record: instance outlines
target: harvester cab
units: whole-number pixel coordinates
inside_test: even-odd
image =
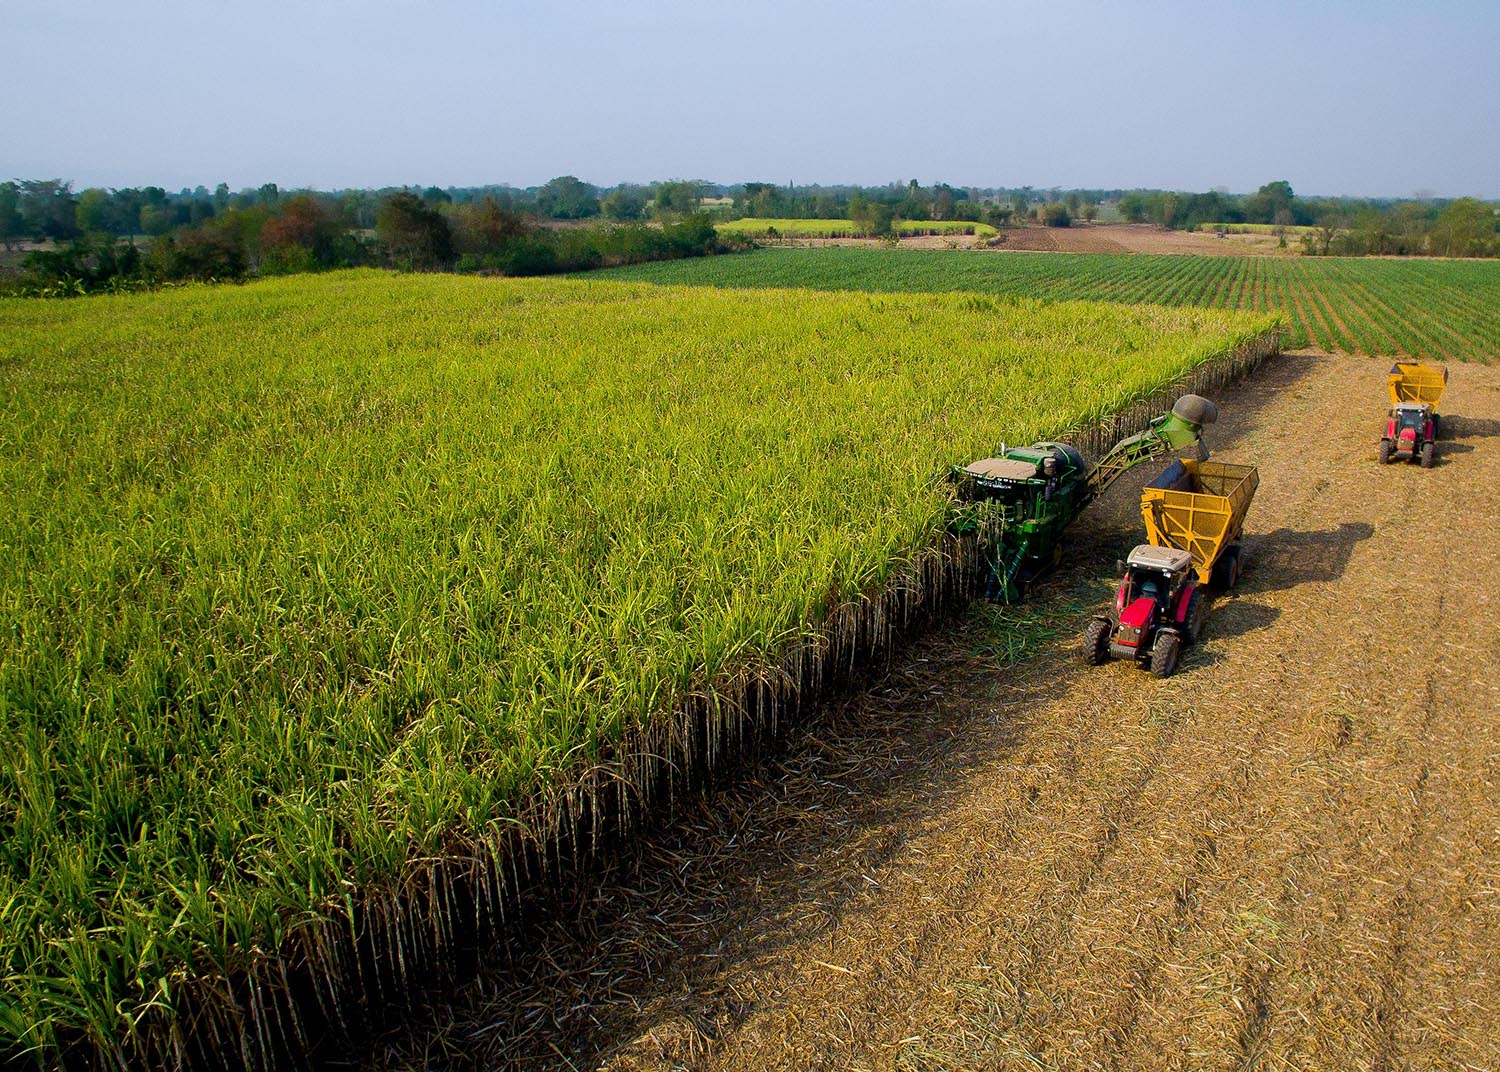
[[[989,542],[990,568],[986,586],[987,598],[1011,602],[1021,597],[1027,585],[1060,561],[1062,532],[1079,513],[1126,471],[1143,462],[1179,451],[1206,458],[1201,428],[1217,419],[1214,403],[1196,395],[1184,395],[1170,412],[1152,421],[1147,429],[1120,441],[1096,464],[1089,468],[1079,450],[1066,443],[1042,442],[1023,447],[1001,448],[999,454],[950,471],[963,504],[956,526],[961,530],[984,531]]]
[[[1416,460],[1423,468],[1430,468],[1434,464],[1440,421],[1437,406],[1446,385],[1447,369],[1416,363],[1397,362],[1386,377],[1391,406],[1377,456],[1382,464],[1395,460]]]
[[[1084,652],[1086,661],[1097,666],[1112,657],[1127,658],[1148,664],[1153,673],[1164,678],[1175,672],[1181,648],[1197,639],[1203,613],[1203,600],[1191,553],[1175,548],[1145,544],[1137,546],[1122,565],[1124,574],[1117,590],[1113,616],[1099,615],[1092,619],[1085,633]]]

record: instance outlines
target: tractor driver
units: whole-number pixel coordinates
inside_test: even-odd
[[[1043,495],[1044,501],[1049,501],[1058,486],[1058,468],[1056,458],[1050,454],[1042,461],[1042,472],[1046,480]]]

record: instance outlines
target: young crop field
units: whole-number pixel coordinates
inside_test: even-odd
[[[1015,443],[1089,425],[1270,332],[1274,319],[1207,310],[985,299],[974,295],[817,293],[348,272],[118,297],[0,302],[0,489],[0,741],[0,1053],[74,1045],[164,1057],[173,1009],[196,1009],[195,1037],[252,1050],[274,1029],[269,991],[309,976],[324,1012],[371,963],[401,978],[456,927],[439,863],[451,859],[494,882],[509,836],[561,837],[589,771],[634,733],[790,657],[841,607],[858,606],[936,544],[950,510],[943,467]]]
[[[750,237],[778,236],[788,238],[845,238],[858,237],[861,233],[850,219],[790,219],[747,217],[715,225],[720,233]],[[892,227],[898,235],[906,237],[934,235],[974,235],[982,237],[993,237],[998,233],[992,225],[967,221],[896,221]]]
[[[1317,231],[1318,227],[1303,225],[1282,225],[1258,223],[1209,222],[1198,224],[1198,230],[1208,232],[1219,231],[1236,234],[1284,234],[1296,236]]]
[[[667,283],[693,283],[727,287],[804,287],[829,290],[894,291],[966,291],[1052,300],[1094,300],[1281,313],[1289,325],[1289,346],[1375,355],[1408,355],[1440,360],[1500,362],[1500,261],[1224,257],[1090,254],[1001,254],[837,248],[810,250],[764,250],[742,255],[636,266],[611,272],[612,277]]]

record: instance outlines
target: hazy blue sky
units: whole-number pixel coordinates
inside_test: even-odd
[[[567,172],[601,185],[660,178],[875,183],[915,178],[924,183],[1250,190],[1281,177],[1303,194],[1500,196],[1500,2],[1478,2],[1029,2],[834,0],[571,2],[432,0],[53,2],[0,0],[5,42],[0,71],[0,178],[66,177],[85,185],[319,186],[534,184]]]

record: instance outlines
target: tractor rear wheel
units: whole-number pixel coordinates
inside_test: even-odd
[[[1093,618],[1085,630],[1083,649],[1083,657],[1086,665],[1100,665],[1107,661],[1110,653],[1109,646],[1113,623],[1106,618]]]
[[[1163,630],[1158,633],[1152,648],[1150,659],[1150,670],[1153,675],[1163,679],[1171,676],[1177,667],[1180,649],[1180,637],[1174,632]]]
[[[1383,465],[1388,463],[1390,459],[1392,443],[1389,439],[1383,438],[1380,442],[1377,455],[1379,463]]]
[[[1435,450],[1435,444],[1432,442],[1428,442],[1423,445],[1420,454],[1420,466],[1423,468],[1432,468],[1434,464]]]

